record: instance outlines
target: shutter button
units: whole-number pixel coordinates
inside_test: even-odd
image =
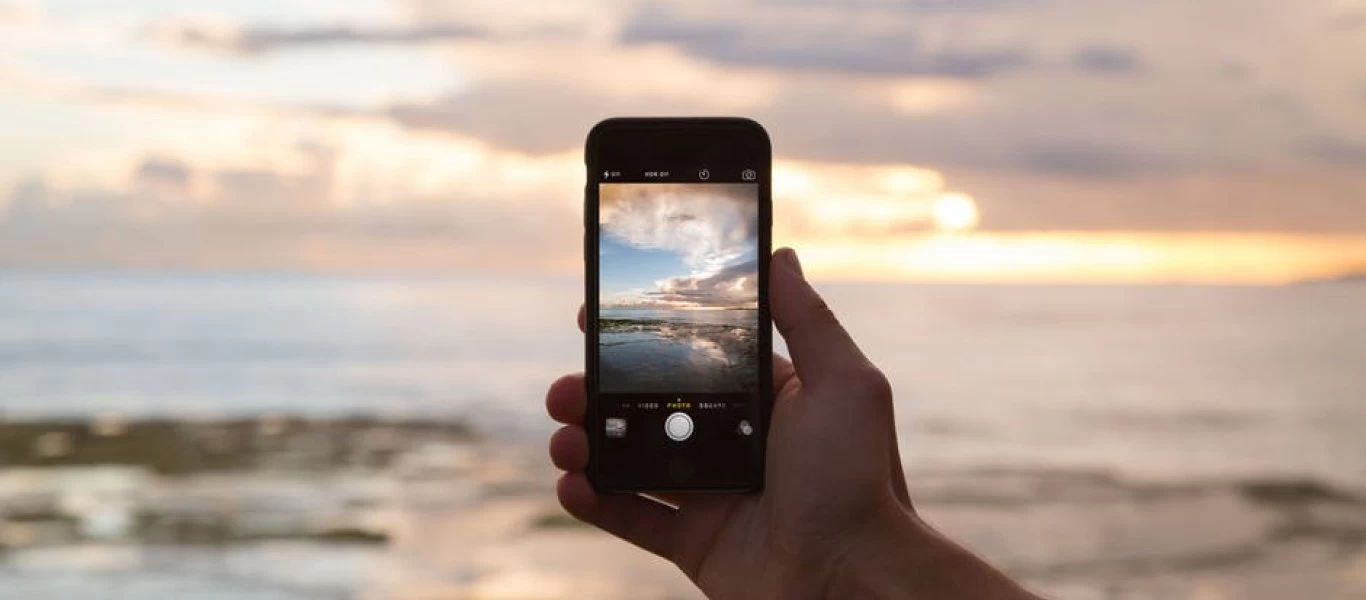
[[[678,442],[684,441],[690,438],[693,432],[694,423],[689,415],[681,412],[675,412],[667,417],[665,421],[665,431],[667,436],[671,439]]]

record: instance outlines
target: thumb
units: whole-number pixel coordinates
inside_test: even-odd
[[[817,292],[805,279],[795,251],[789,248],[782,248],[775,253],[771,262],[769,290],[773,321],[786,341],[798,376],[804,383],[811,385],[833,376],[871,367],[866,358]]]

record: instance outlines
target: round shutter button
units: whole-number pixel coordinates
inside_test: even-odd
[[[687,440],[693,434],[693,421],[689,415],[681,412],[675,412],[667,417],[665,421],[665,431],[667,436],[672,440],[681,442]]]

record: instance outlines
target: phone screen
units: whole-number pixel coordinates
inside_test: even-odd
[[[614,151],[607,146],[593,163],[596,212],[591,235],[594,284],[589,286],[594,311],[589,309],[590,401],[593,405],[594,465],[598,481],[613,489],[752,489],[761,484],[771,346],[765,289],[768,248],[767,153],[748,153],[716,133],[687,129],[604,138],[603,144],[638,144],[643,148],[669,146],[674,151]]]

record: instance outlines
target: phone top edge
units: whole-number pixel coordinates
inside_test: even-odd
[[[675,127],[683,127],[712,126],[724,129],[744,129],[756,133],[763,142],[763,151],[771,156],[772,150],[771,138],[762,124],[752,118],[739,116],[714,116],[668,117],[652,116],[650,117],[612,117],[599,121],[589,130],[584,144],[586,165],[592,163],[591,154],[604,133],[619,129],[667,129]]]

